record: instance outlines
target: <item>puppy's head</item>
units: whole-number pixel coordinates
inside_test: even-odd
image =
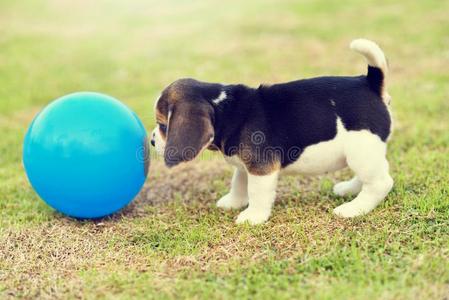
[[[181,79],[166,87],[155,105],[155,112],[157,125],[152,134],[151,144],[155,147],[158,154],[163,155],[166,164],[169,168],[180,163],[192,160],[211,144],[214,138],[214,109],[211,103],[207,100],[208,94],[207,88],[208,84],[202,83],[192,79]]]

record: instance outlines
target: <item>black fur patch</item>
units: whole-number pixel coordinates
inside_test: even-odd
[[[383,94],[382,93],[383,84],[384,80],[384,75],[381,69],[377,67],[368,66],[367,79],[372,90],[376,92],[379,95]]]

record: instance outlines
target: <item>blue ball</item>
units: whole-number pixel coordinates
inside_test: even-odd
[[[37,193],[48,205],[65,214],[77,218],[99,218],[115,212],[127,205],[141,189],[147,176],[149,161],[146,131],[135,113],[116,99],[103,94],[88,92],[80,92],[61,97],[48,105],[34,118],[25,137],[23,153],[23,162],[29,181]]]

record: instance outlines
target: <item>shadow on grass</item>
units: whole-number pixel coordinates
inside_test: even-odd
[[[229,191],[233,169],[224,160],[216,158],[208,160],[200,160],[180,165],[169,170],[161,161],[155,161],[151,163],[149,175],[145,184],[141,191],[130,204],[115,214],[103,218],[82,220],[66,217],[61,214],[55,213],[61,218],[65,218],[70,221],[78,224],[93,223],[100,226],[106,222],[117,222],[124,218],[131,219],[143,218],[149,215],[149,207],[162,206],[175,202],[204,208],[215,204],[218,199]],[[323,180],[321,176],[309,177],[299,175],[293,176],[282,176],[278,184],[276,206],[281,207],[300,205],[306,209],[310,206],[327,208],[330,202],[336,205],[338,197],[334,196],[331,191],[335,177],[341,177],[342,173],[338,172],[331,177],[326,176]],[[343,202],[348,199],[339,199]]]
[[[100,224],[106,222],[115,222],[125,218],[138,218],[148,216],[148,207],[160,206],[175,201],[188,204],[193,203],[201,205],[207,205],[211,203],[215,203],[219,196],[227,192],[232,174],[232,169],[223,160],[215,159],[205,161],[199,161],[183,164],[171,169],[166,168],[162,161],[157,161],[151,162],[149,174],[145,184],[139,193],[130,204],[121,210],[109,216],[93,219],[79,219],[67,217],[60,213],[55,212],[58,218],[65,218],[71,222],[79,224],[88,223]]]

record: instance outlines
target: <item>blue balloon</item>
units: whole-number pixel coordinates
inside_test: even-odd
[[[80,92],[61,97],[48,105],[33,119],[25,138],[23,152],[23,162],[29,181],[37,193],[48,205],[65,214],[77,218],[99,218],[115,212],[127,205],[141,189],[147,176],[149,161],[146,131],[136,114],[118,100],[103,94],[88,92]]]

